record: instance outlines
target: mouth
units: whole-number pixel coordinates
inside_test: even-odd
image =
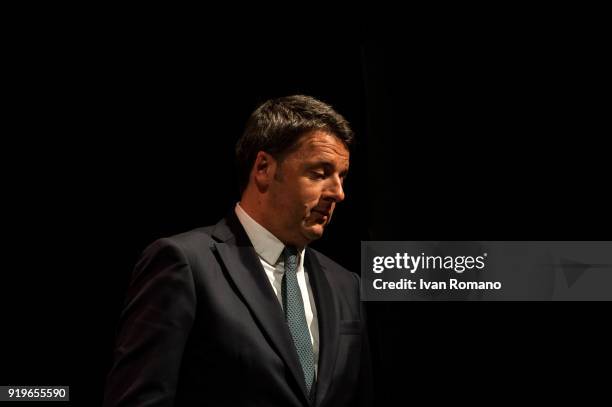
[[[321,216],[328,217],[330,216],[330,212],[332,212],[328,210],[314,209],[310,212],[314,212],[320,214]]]
[[[314,222],[322,225],[326,225],[331,217],[331,210],[318,209],[316,208],[311,210],[311,215],[313,218]]]

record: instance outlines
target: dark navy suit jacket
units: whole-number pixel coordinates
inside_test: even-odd
[[[320,334],[319,366],[314,401],[308,401],[299,360],[282,309],[249,239],[233,211],[216,225],[156,241],[145,250],[135,269],[120,322],[112,367],[107,378],[104,406],[241,406],[290,407],[307,406],[334,407],[371,405],[371,368],[364,314],[359,295],[359,278],[312,248],[306,248],[304,264],[315,298]]]

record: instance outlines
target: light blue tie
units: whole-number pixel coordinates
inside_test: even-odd
[[[303,372],[307,391],[310,397],[312,397],[312,389],[315,379],[314,358],[314,354],[305,314],[303,301],[296,274],[297,268],[297,250],[293,247],[288,246],[283,250],[285,270],[281,284],[281,290],[283,306],[286,321],[288,325],[293,339]]]

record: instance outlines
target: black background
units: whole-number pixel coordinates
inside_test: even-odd
[[[327,36],[298,39],[291,36],[291,24],[238,31],[237,40],[228,40],[227,30],[200,30],[201,25],[157,14],[155,20],[136,14],[103,18],[92,27],[88,18],[38,31],[20,24],[9,37],[7,123],[3,152],[5,243],[1,291],[2,343],[1,383],[9,385],[70,385],[74,405],[100,405],[117,321],[132,267],[143,249],[155,239],[218,221],[238,199],[233,170],[233,147],[252,109],[267,98],[299,93],[309,94],[332,104],[351,122],[359,137],[346,187],[347,195],[324,238],[313,245],[358,273],[360,240],[609,240],[609,161],[605,141],[610,132],[605,109],[608,70],[597,26],[548,25],[543,16],[529,24],[415,24],[406,31],[382,38],[367,9],[338,39]],[[604,304],[529,303],[369,303],[368,307],[379,405],[404,405],[420,397],[431,403],[444,400],[475,402],[524,401],[526,392],[534,390],[529,399],[546,402],[562,394],[581,397],[601,389],[590,369],[610,362]]]

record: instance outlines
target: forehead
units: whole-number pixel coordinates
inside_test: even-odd
[[[314,131],[305,135],[301,138],[297,149],[294,154],[302,160],[311,161],[319,161],[321,160],[332,161],[339,165],[348,166],[349,158],[350,155],[348,149],[340,139],[330,133],[322,131]]]

